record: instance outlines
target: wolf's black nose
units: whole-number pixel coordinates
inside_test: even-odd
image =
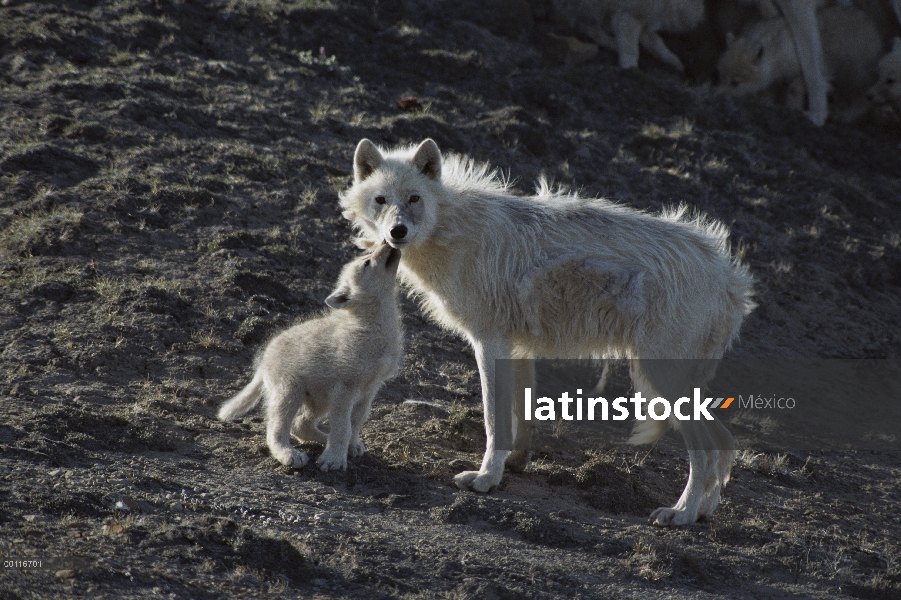
[[[406,235],[408,231],[407,227],[404,225],[397,225],[390,230],[390,233],[393,239],[403,239]]]

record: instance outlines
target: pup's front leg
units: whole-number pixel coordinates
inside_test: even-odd
[[[351,413],[359,392],[355,390],[349,390],[343,386],[338,386],[330,393],[328,416],[330,428],[326,448],[316,461],[322,471],[346,469],[348,450],[352,435],[351,420]]]
[[[359,436],[363,426],[369,418],[372,403],[381,385],[370,385],[364,390],[360,401],[354,405],[351,415],[351,437],[348,454],[352,459],[361,456],[365,453],[365,446]]]
[[[496,381],[496,360],[510,358],[510,342],[505,339],[499,339],[484,341],[473,339],[472,341],[480,374],[482,390],[486,435],[486,451],[479,471],[465,471],[455,476],[454,483],[459,488],[485,493],[497,486],[502,480],[505,461],[511,451],[496,449],[496,411],[497,407],[495,399]]]

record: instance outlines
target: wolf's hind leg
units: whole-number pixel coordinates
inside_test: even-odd
[[[299,409],[303,398],[303,390],[297,390],[282,386],[267,386],[266,410],[267,444],[274,458],[284,465],[293,468],[300,468],[307,464],[309,459],[306,453],[292,448],[290,441],[290,431],[295,415]]]
[[[328,439],[327,434],[318,428],[317,423],[319,419],[318,415],[313,414],[305,405],[295,418],[292,425],[291,434],[303,441],[326,444]]]
[[[666,526],[683,525],[695,522],[699,516],[709,516],[718,504],[721,490],[728,480],[735,454],[734,441],[731,434],[719,421],[695,420],[678,421],[670,417],[683,436],[688,451],[690,471],[686,486],[678,501],[671,507],[661,507],[651,513],[651,518],[656,525]],[[673,400],[683,396],[690,397],[692,387],[702,387],[711,375],[709,360],[659,360],[639,360],[633,363],[632,379],[636,389],[649,398],[660,396]],[[663,422],[646,421],[643,427],[637,427],[633,440],[641,443],[648,443],[662,435],[666,428]]]

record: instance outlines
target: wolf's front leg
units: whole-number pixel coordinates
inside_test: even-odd
[[[496,380],[496,360],[510,358],[510,343],[507,339],[485,340],[472,339],[473,345],[480,374],[487,443],[480,471],[465,471],[455,476],[454,483],[459,488],[485,493],[498,485],[502,479],[505,461],[511,451],[496,449],[496,403],[495,398]]]
[[[365,446],[360,437],[360,433],[370,414],[372,402],[381,385],[373,385],[364,390],[362,397],[358,403],[354,405],[351,415],[351,438],[349,446],[349,456],[353,458],[361,456],[365,453]]]
[[[349,389],[342,385],[338,385],[331,391],[329,401],[328,417],[330,429],[326,448],[317,460],[317,463],[323,471],[346,469],[348,450],[352,435],[351,419],[352,409],[358,398],[359,390]]]
[[[782,12],[790,29],[806,86],[809,106],[807,116],[817,126],[822,126],[828,115],[827,95],[829,86],[816,12],[817,3],[806,0],[775,0]]]

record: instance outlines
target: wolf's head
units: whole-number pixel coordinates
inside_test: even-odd
[[[735,96],[744,96],[765,90],[773,81],[773,77],[771,65],[773,50],[767,43],[765,32],[752,29],[747,36],[737,37],[731,33],[727,34],[727,49],[719,58],[717,66],[719,81],[719,89],[724,93]]]
[[[395,302],[397,268],[400,261],[400,251],[386,244],[381,244],[375,251],[367,255],[358,257],[344,266],[335,290],[325,301],[328,306],[335,309],[367,305],[376,305],[385,302]]]
[[[878,64],[879,80],[867,93],[867,98],[878,105],[891,104],[901,117],[901,38],[894,38],[892,50],[881,58]]]
[[[443,189],[441,183],[442,156],[435,142],[429,138],[417,146],[385,154],[367,138],[359,142],[354,155],[354,182],[350,189],[341,194],[340,202],[344,217],[351,220],[362,236],[358,241],[362,247],[372,247],[384,240],[393,248],[412,247],[429,239],[437,218],[437,204]]]

